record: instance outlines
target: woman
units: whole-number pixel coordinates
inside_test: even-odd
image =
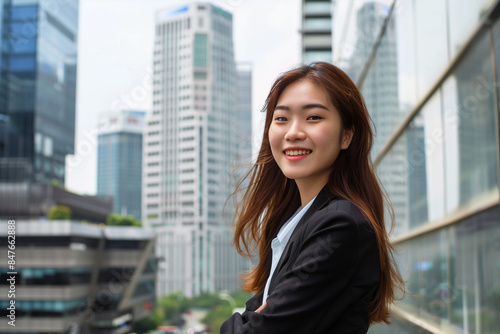
[[[286,72],[275,81],[266,101],[266,120],[263,140],[259,155],[249,174],[249,185],[237,209],[234,242],[239,253],[250,257],[252,245],[256,244],[259,250],[259,264],[245,276],[244,290],[257,294],[247,302],[244,314],[236,313],[222,325],[221,333],[366,333],[370,324],[389,321],[389,308],[395,297],[395,288],[403,288],[403,282],[393,263],[392,250],[384,223],[383,196],[371,164],[370,153],[373,137],[368,113],[359,90],[343,71],[328,63],[316,63]]]

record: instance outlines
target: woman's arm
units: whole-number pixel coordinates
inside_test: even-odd
[[[311,217],[307,223],[308,231],[295,262],[289,266],[267,299],[267,305],[259,312],[247,310],[243,315],[236,314],[223,324],[221,334],[242,333],[312,333],[320,321],[324,323],[323,317],[327,317],[328,324],[334,324],[342,313],[352,304],[354,295],[350,288],[354,284],[353,280],[359,268],[360,251],[377,253],[376,236],[364,224],[358,224],[352,216],[342,211],[327,211],[320,215]],[[327,309],[329,314],[324,315]]]

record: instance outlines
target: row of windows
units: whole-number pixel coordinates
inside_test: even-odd
[[[36,301],[16,300],[15,307],[16,305],[16,317],[23,317],[27,316],[32,317],[41,317],[45,318],[66,316],[78,314],[83,311],[87,310],[87,298],[79,299],[66,301],[62,300],[48,300],[42,301],[40,300]],[[9,314],[7,309],[10,305],[8,300],[0,300],[0,315],[3,319]]]

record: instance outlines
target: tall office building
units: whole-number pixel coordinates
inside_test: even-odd
[[[97,174],[97,195],[102,196],[112,196],[114,205],[114,212],[124,215],[131,215],[138,219],[141,219],[142,161],[142,145],[144,120],[146,113],[142,111],[121,110],[104,114],[100,117],[99,124]]]
[[[37,181],[45,183],[56,181],[60,184],[65,184],[65,155],[74,153],[75,119],[75,102],[77,62],[78,16],[78,0],[59,1],[55,2],[36,0],[29,1],[0,1],[0,29],[1,34],[0,107],[0,181]],[[21,168],[23,173],[12,173],[17,168]],[[15,179],[9,180],[7,174]]]
[[[392,324],[371,326],[369,333],[496,333],[500,324],[498,313],[500,296],[500,240],[499,131],[500,90],[497,84],[500,76],[500,0],[478,0],[465,2],[445,1],[380,0],[356,2],[353,12],[336,10],[336,14],[345,18],[345,26],[334,26],[346,39],[350,31],[358,31],[355,55],[348,65],[365,97],[367,106],[377,130],[373,156],[377,174],[393,203],[395,214],[395,229],[391,236],[398,253],[397,263],[405,279],[407,295],[392,307]]]
[[[302,0],[302,27],[301,31],[302,37],[302,62],[307,64],[312,62],[319,61],[332,62],[333,58],[332,37],[332,18],[333,8],[335,0]]]
[[[233,49],[232,28],[232,14],[209,3],[194,3],[179,8],[159,11],[156,15],[156,34],[154,52],[153,112],[146,125],[143,155],[143,222],[158,233],[157,256],[163,259],[159,264],[157,292],[160,296],[173,291],[181,291],[190,296],[206,291],[232,290],[238,288],[237,272],[240,260],[230,245],[231,235],[229,228],[233,211],[230,201],[223,207],[234,187],[231,166],[236,155],[235,110],[237,80]]]

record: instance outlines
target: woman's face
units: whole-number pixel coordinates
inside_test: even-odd
[[[341,149],[346,149],[349,145],[352,135],[351,131],[342,131],[342,127],[340,114],[332,104],[323,88],[308,80],[301,80],[289,84],[283,91],[278,100],[268,133],[272,152],[274,158],[286,178],[295,179],[300,188],[300,183],[306,182],[311,185],[321,183],[326,184],[332,167]]]

